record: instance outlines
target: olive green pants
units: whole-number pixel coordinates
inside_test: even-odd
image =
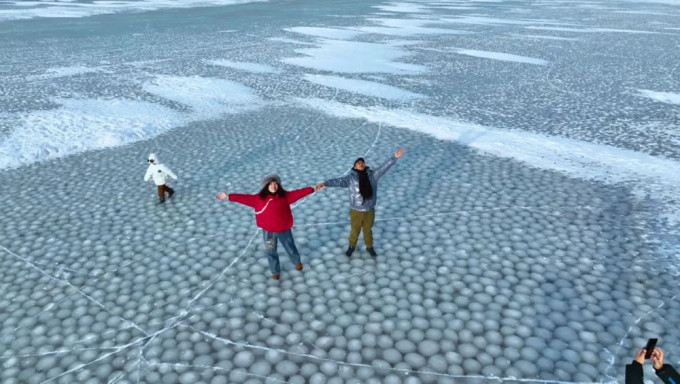
[[[372,232],[372,228],[374,221],[374,208],[373,210],[361,212],[363,211],[350,210],[350,226],[349,245],[356,246],[360,232],[363,230],[363,238],[367,248],[371,248],[373,245]]]

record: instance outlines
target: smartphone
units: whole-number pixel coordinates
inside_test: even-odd
[[[650,338],[648,341],[646,346],[645,349],[646,350],[645,359],[650,359],[653,351],[654,351],[655,348],[657,343],[657,338]]]

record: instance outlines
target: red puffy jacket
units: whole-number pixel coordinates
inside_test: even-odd
[[[284,198],[277,195],[269,195],[263,199],[257,194],[228,194],[229,201],[240,203],[251,207],[255,209],[256,225],[268,232],[283,232],[289,229],[293,226],[293,218],[290,205],[302,198],[314,192],[313,187],[306,187],[300,189],[286,192]]]

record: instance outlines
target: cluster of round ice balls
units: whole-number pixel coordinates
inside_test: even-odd
[[[355,148],[343,141],[333,142],[318,156],[316,143],[333,136],[333,126],[291,132],[291,136],[305,133],[312,137],[298,147],[276,146],[271,152],[253,154],[238,146],[251,142],[276,143],[271,131],[247,132],[252,120],[230,138],[237,147],[225,152],[222,127],[206,125],[183,137],[190,160],[202,156],[200,165],[168,156],[168,164],[180,176],[175,197],[164,206],[155,206],[155,190],[147,184],[137,188],[141,174],[120,185],[120,194],[103,201],[98,186],[113,176],[126,180],[127,175],[115,160],[85,162],[94,168],[82,171],[91,184],[58,184],[56,165],[28,168],[28,175],[55,185],[55,194],[71,213],[37,200],[30,210],[20,196],[10,195],[1,244],[13,253],[0,260],[4,295],[0,300],[0,342],[5,348],[0,379],[3,383],[79,382],[248,383],[262,382],[321,383],[457,383],[464,376],[473,376],[589,382],[598,380],[611,370],[610,357],[623,358],[650,333],[675,337],[662,321],[645,321],[638,330],[628,326],[647,312],[650,320],[679,317],[678,306],[642,298],[651,274],[634,263],[635,255],[649,252],[632,224],[637,212],[627,204],[625,194],[497,159],[483,158],[451,145],[435,145],[426,137],[383,128],[381,150],[367,158],[368,166],[380,166],[404,140],[410,143],[407,153],[380,182],[374,237],[378,258],[368,258],[361,243],[351,260],[342,255],[348,241],[347,190],[327,188],[294,206],[294,235],[306,269],[295,272],[281,247],[282,281],[271,280],[251,209],[214,200],[215,191],[256,192],[261,174],[277,171],[287,189],[301,188],[344,173],[351,165]],[[361,142],[378,131],[373,127],[350,132],[349,142]],[[670,276],[658,276],[660,297],[672,297]],[[324,163],[323,158],[348,158],[348,164]],[[215,164],[225,165],[227,176],[213,170]],[[622,339],[632,347],[616,354]],[[271,159],[288,159],[277,164],[280,169],[271,169]],[[181,169],[193,169],[198,176],[181,174]],[[314,161],[303,161],[305,149]],[[631,271],[637,279],[620,278]],[[144,153],[133,146],[127,152]],[[143,195],[149,200],[126,197]]]

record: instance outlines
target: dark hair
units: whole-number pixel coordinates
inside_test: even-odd
[[[262,188],[258,194],[262,200],[263,199],[273,194],[268,190],[269,186],[269,182],[267,185]],[[280,183],[276,182],[278,187],[277,192],[274,194],[279,197],[284,197],[287,191],[284,190],[280,184]]]

